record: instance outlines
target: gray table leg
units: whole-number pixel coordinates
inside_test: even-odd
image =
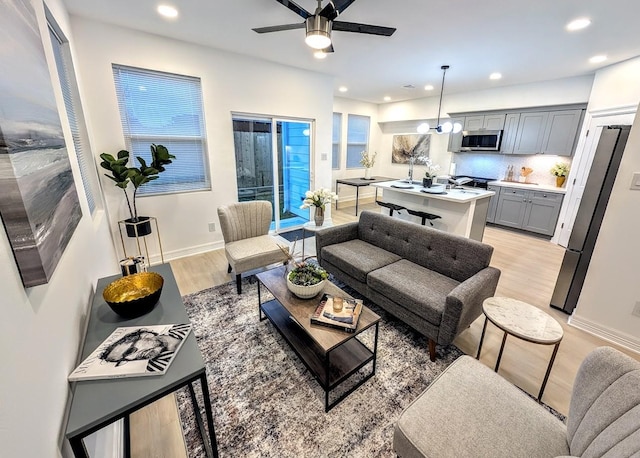
[[[505,331],[504,333],[501,345],[496,364],[495,368],[495,372],[498,372],[498,370],[503,352],[507,336],[507,334]]]
[[[560,343],[561,342],[559,342],[555,344],[553,352],[542,384],[541,387],[540,391],[538,395],[539,402],[542,398],[543,393],[545,388],[556,356]]]

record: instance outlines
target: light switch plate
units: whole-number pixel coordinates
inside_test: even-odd
[[[635,172],[637,173],[633,173],[632,182],[630,188],[632,190],[640,190],[640,172]]]
[[[321,160],[324,161],[328,160],[328,156],[327,153],[321,153]]]

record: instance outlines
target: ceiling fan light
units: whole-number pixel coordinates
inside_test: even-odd
[[[456,121],[453,125],[453,129],[452,131],[453,133],[457,133],[461,132],[463,127],[461,123],[457,122]]]
[[[305,22],[306,30],[306,34],[305,43],[312,48],[317,49],[325,49],[331,45],[331,40],[330,36],[331,30],[331,22],[326,18],[319,15],[308,17]]]

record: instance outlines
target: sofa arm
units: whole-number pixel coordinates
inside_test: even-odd
[[[358,238],[358,221],[337,226],[328,227],[324,229],[320,230],[315,233],[316,245],[316,253],[318,261],[322,266],[322,247],[344,242]]]
[[[441,344],[448,344],[452,342],[456,336],[466,328],[482,314],[482,304],[485,299],[494,296],[500,275],[500,270],[493,267],[486,267],[465,281],[461,283],[447,296],[442,321],[440,325],[439,334],[437,342]]]

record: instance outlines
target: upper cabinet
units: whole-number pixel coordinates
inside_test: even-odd
[[[500,153],[524,155],[543,154],[566,156],[572,156],[577,140],[584,113],[585,106],[581,104],[566,106],[542,107],[507,111],[502,113],[491,112],[481,113],[470,113],[465,116],[458,115],[455,119],[463,124],[465,131],[485,130],[503,130]],[[449,144],[449,152],[460,152],[462,133],[450,135]]]

